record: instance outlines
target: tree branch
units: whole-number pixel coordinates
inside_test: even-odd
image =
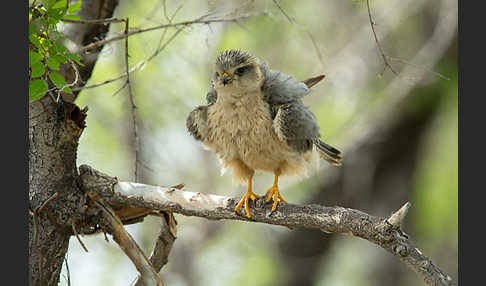
[[[88,192],[93,192],[102,196],[106,203],[115,209],[126,208],[134,208],[169,211],[188,216],[196,216],[213,220],[226,219],[258,222],[295,228],[317,229],[326,233],[345,234],[362,238],[383,248],[399,258],[421,276],[428,285],[455,285],[451,278],[442,271],[414,245],[407,235],[397,226],[388,222],[389,218],[379,218],[357,210],[335,206],[329,207],[318,205],[304,205],[280,204],[275,212],[271,212],[271,205],[265,204],[263,196],[251,204],[253,218],[249,219],[243,214],[233,212],[238,199],[224,196],[184,191],[170,187],[169,188],[129,182],[115,182],[113,178],[93,169],[86,165],[79,166],[82,187]],[[391,218],[401,217],[402,209],[395,214],[391,214]]]
[[[88,196],[103,213],[103,218],[101,223],[102,229],[113,235],[113,239],[117,242],[120,247],[134,264],[136,268],[140,273],[143,285],[152,285],[163,286],[164,284],[158,274],[154,269],[152,265],[142,250],[128,232],[124,228],[122,222],[113,209],[105,203],[101,197],[95,193],[89,192]]]
[[[160,214],[162,223],[161,224],[161,228],[153,251],[150,257],[150,261],[154,268],[157,273],[160,272],[161,268],[168,262],[168,257],[172,249],[176,236],[175,220],[173,214],[170,212],[165,212],[162,214]],[[143,286],[143,281],[141,276],[138,276],[132,285],[135,286]]]
[[[134,30],[125,35],[125,34],[106,39],[101,41],[93,42],[89,44],[79,48],[77,52],[81,53],[85,53],[99,47],[111,42],[121,40],[128,36],[130,36],[146,32],[162,29],[173,27],[188,26],[196,24],[206,24],[222,22],[239,22],[237,21],[266,14],[264,11],[260,13],[243,15],[235,17],[227,18],[215,18],[211,19],[207,18],[212,14],[207,14],[199,17],[199,18],[192,20],[175,23],[163,24],[157,26],[141,29]]]
[[[373,20],[371,13],[369,2],[369,0],[366,1],[368,14],[371,27],[376,44],[384,61],[385,67],[383,71],[388,67],[392,72],[393,74],[398,75],[398,74],[393,68],[388,61],[387,58],[379,41],[375,30],[375,23]]]

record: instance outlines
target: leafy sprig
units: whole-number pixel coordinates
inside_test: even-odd
[[[83,66],[80,55],[68,51],[64,44],[66,37],[58,31],[58,25],[63,19],[80,20],[79,16],[73,14],[81,8],[82,0],[70,5],[68,0],[43,0],[38,3],[34,2],[29,8],[29,94],[30,102],[40,99],[45,96],[49,86],[49,80],[58,90],[72,94],[72,91],[63,77],[59,72],[61,64],[66,64],[70,61],[74,61],[81,66]]]

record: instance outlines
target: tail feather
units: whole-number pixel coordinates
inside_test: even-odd
[[[314,87],[313,86],[322,80],[325,76],[326,75],[319,75],[307,79],[302,81],[307,85],[308,88]]]
[[[341,152],[337,149],[327,144],[319,139],[314,139],[313,142],[321,158],[322,158],[334,165],[339,166],[341,165],[342,155],[341,157]]]

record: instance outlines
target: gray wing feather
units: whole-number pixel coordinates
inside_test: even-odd
[[[208,107],[212,105],[216,102],[217,98],[217,93],[215,89],[212,81],[211,80],[208,92],[206,96],[207,105],[203,106],[199,106],[192,111],[190,113],[186,121],[186,126],[189,133],[197,140],[204,141],[206,137],[207,133],[207,117]]]
[[[319,128],[313,113],[302,104],[300,100],[290,103],[284,104],[279,106],[273,121],[273,126],[276,133],[280,140],[285,141],[294,150],[300,152],[308,151],[312,149],[312,140],[320,137]]]
[[[260,69],[264,75],[265,80],[262,86],[262,90],[264,94],[264,100],[271,105],[282,104],[288,103],[296,100],[301,98],[306,95],[310,92],[310,88],[304,83],[291,76],[282,73],[278,71],[269,69],[265,62],[259,62]]]
[[[191,111],[186,121],[186,126],[189,133],[197,140],[204,141],[207,135],[207,112],[208,106],[199,106],[192,111]]]
[[[273,126],[276,133],[280,140],[285,141],[294,150],[298,152],[304,152],[312,149],[312,139],[320,137],[319,129],[313,113],[303,105],[301,98],[310,93],[310,88],[303,82],[289,75],[284,74],[278,71],[269,69],[265,62],[259,62],[260,68],[265,77],[262,87],[264,101],[268,103],[270,107],[270,112],[273,119]]]

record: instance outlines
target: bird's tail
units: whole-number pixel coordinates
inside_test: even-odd
[[[341,156],[341,152],[335,148],[327,144],[319,139],[313,139],[313,144],[315,145],[318,152],[321,158],[325,159],[327,161],[336,166],[340,166],[342,157]]]

